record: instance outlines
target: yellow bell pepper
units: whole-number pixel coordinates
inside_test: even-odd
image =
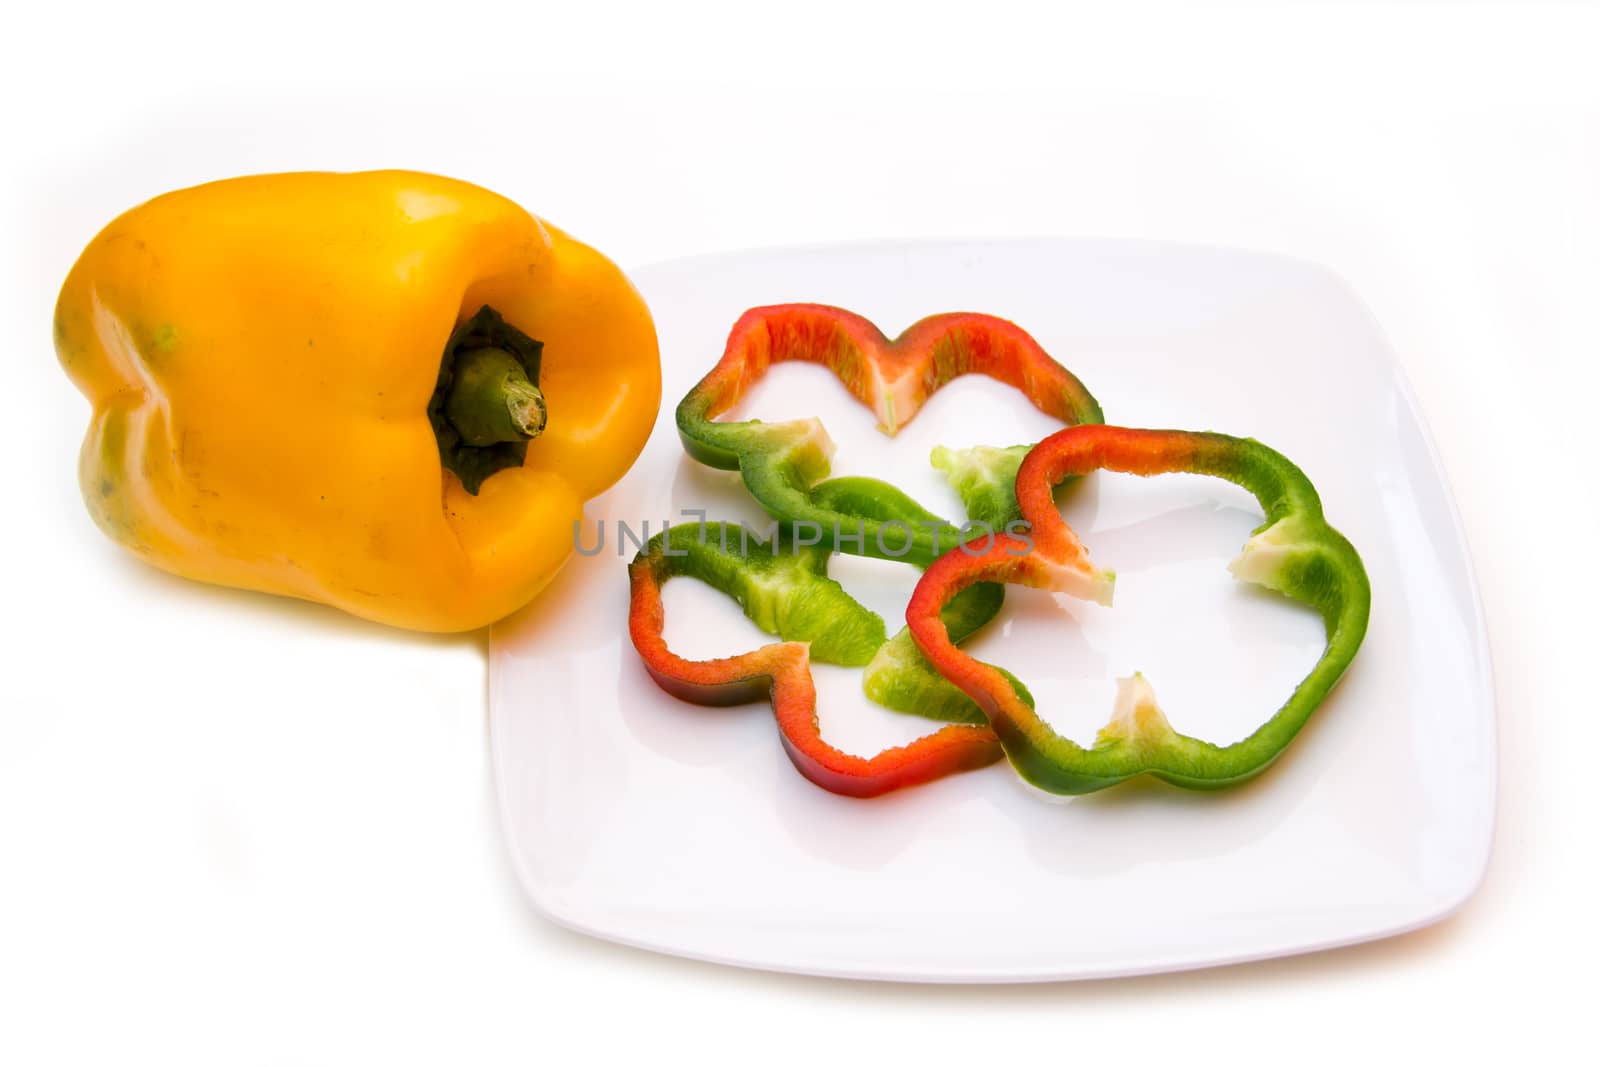
[[[161,196],[113,220],[83,252],[61,290],[54,322],[60,363],[94,407],[79,466],[88,511],[107,534],[156,566],[192,579],[320,601],[374,621],[426,631],[467,631],[502,617],[536,596],[569,557],[584,501],[609,487],[634,462],[652,427],[661,400],[657,341],[647,305],[619,269],[599,253],[498,195],[460,181],[410,172],[280,174],[221,181]]]

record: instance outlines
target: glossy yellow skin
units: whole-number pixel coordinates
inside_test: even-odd
[[[640,295],[611,261],[496,194],[462,182],[415,172],[282,174],[222,181],[161,196],[115,219],[85,249],[60,292],[54,329],[60,362],[94,407],[80,462],[81,485],[91,515],[110,536],[156,566],[192,579],[316,600],[378,622],[425,631],[469,631],[504,616],[536,596],[568,559],[583,501],[609,487],[636,459],[659,411],[660,369],[653,322]],[[473,497],[443,468],[426,410],[452,329],[485,303],[545,345],[540,380],[550,412],[546,431],[529,445],[525,466],[495,472]]]

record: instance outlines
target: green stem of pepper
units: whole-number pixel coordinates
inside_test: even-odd
[[[504,442],[526,441],[538,436],[546,424],[547,410],[543,393],[528,377],[519,361],[508,351],[495,347],[479,347],[457,353],[454,369],[454,378],[445,401],[444,414],[466,444],[478,447]]]
[[[427,404],[427,415],[438,443],[442,468],[456,475],[467,493],[477,495],[483,481],[500,470],[523,465],[530,441],[545,428],[547,413],[544,397],[538,385],[543,345],[504,320],[492,307],[484,306],[454,330],[444,349],[435,389]]]

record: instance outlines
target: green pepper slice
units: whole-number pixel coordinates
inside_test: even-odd
[[[914,643],[937,671],[977,703],[996,732],[1013,765],[1028,782],[1053,793],[1090,793],[1144,773],[1189,789],[1216,789],[1240,783],[1262,772],[1285,750],[1350,665],[1362,642],[1370,613],[1370,585],[1361,560],[1351,543],[1324,520],[1320,499],[1308,478],[1287,458],[1259,442],[1212,433],[1093,426],[1071,427],[1043,440],[1019,467],[1015,491],[1024,516],[1032,525],[1031,542],[1001,534],[981,552],[968,545],[947,553],[927,569],[908,606],[906,619]],[[1270,588],[1317,610],[1325,622],[1325,652],[1282,707],[1251,735],[1232,745],[1219,746],[1175,732],[1157,705],[1150,685],[1139,675],[1123,681],[1113,717],[1088,749],[1056,733],[1028,703],[1018,700],[1007,676],[956,649],[940,609],[962,590],[983,580],[1051,589],[1109,604],[1115,576],[1094,566],[1080,541],[1056,510],[1050,489],[1066,478],[1101,469],[1143,475],[1188,472],[1220,477],[1254,493],[1266,515],[1229,569],[1240,580]]]
[[[884,620],[849,596],[826,572],[831,551],[781,535],[769,544],[750,540],[746,529],[720,522],[674,527],[650,540],[630,565],[630,637],[650,676],[667,692],[696,704],[731,705],[769,698],[785,750],[796,767],[811,781],[833,792],[854,797],[870,797],[999,761],[1003,751],[988,725],[954,722],[910,743],[865,758],[844,752],[823,739],[816,713],[816,693],[810,669],[811,660],[852,666],[866,664],[885,642]],[[660,590],[670,578],[694,577],[736,599],[752,622],[784,640],[736,656],[691,662],[671,651],[663,635],[665,616]],[[1018,699],[1032,700],[1023,690]]]
[[[926,566],[944,549],[964,541],[961,529],[923,511],[915,524],[893,513],[895,507],[874,500],[872,479],[849,479],[851,491],[818,492],[818,483],[827,477],[834,446],[818,418],[779,423],[715,421],[738,402],[775,362],[811,362],[830,368],[853,395],[875,411],[882,431],[892,436],[915,416],[931,394],[956,377],[971,373],[986,375],[1020,390],[1036,408],[1068,425],[1103,422],[1100,406],[1084,385],[1017,325],[989,315],[953,312],[922,319],[891,342],[867,319],[839,308],[810,303],[751,308],[734,325],[721,360],[678,404],[675,421],[687,454],[710,467],[739,471],[752,497],[788,531],[803,523],[838,550]]]

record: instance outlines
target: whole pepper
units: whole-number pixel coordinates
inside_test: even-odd
[[[611,261],[505,198],[463,182],[417,172],[271,174],[217,182],[161,196],[113,220],[86,248],[63,286],[55,314],[55,341],[61,364],[94,407],[80,459],[80,481],[90,513],[105,532],[150,563],[188,578],[325,602],[371,620],[426,631],[467,631],[504,616],[536,595],[567,560],[583,501],[609,487],[637,458],[659,409],[660,379],[655,328],[642,298]]]

